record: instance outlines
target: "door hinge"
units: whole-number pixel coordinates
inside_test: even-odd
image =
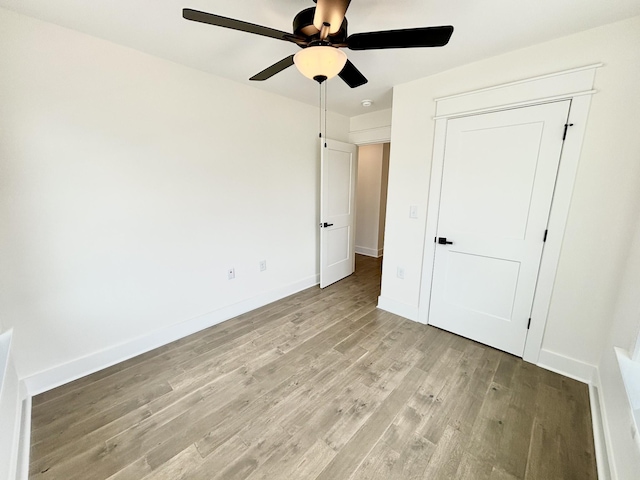
[[[562,136],[563,142],[566,139],[568,127],[570,127],[574,125],[573,123],[567,123],[564,125],[564,129],[563,138]]]
[[[528,321],[527,330],[531,329],[530,328],[531,322],[531,318],[529,318]]]
[[[547,240],[548,230],[549,229],[545,230],[544,235],[543,242],[546,242]]]

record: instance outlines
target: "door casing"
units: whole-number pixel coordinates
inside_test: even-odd
[[[572,100],[568,123],[572,124],[564,142],[549,221],[549,232],[542,256],[532,311],[532,319],[524,350],[523,359],[532,363],[538,363],[567,219],[585,131],[591,99],[596,69],[603,65],[598,64],[588,66],[437,99],[434,139],[426,221],[418,319],[422,323],[429,324],[429,313],[435,246],[432,239],[436,237],[444,161],[447,124],[449,119],[484,113],[542,104],[560,100]]]

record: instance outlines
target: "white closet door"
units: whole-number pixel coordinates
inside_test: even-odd
[[[439,216],[437,232],[429,323],[438,327],[519,356],[523,354],[545,235],[563,143],[563,129],[568,117],[570,101],[559,102],[455,119],[448,121]]]

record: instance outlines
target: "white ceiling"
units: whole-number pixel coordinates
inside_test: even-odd
[[[391,86],[444,71],[454,67],[640,14],[640,0],[465,0],[449,1],[419,0],[353,0],[347,14],[350,34],[359,32],[450,24],[456,27],[450,43],[441,48],[364,51],[344,51],[369,80],[368,84],[351,90],[338,78],[329,81],[329,109],[350,116],[391,107]],[[319,100],[317,83],[303,77],[292,67],[264,82],[249,82],[247,78],[298,50],[295,44],[184,20],[181,9],[187,7],[288,31],[296,12],[314,5],[312,0],[123,0],[98,1],[83,0],[0,0],[0,6],[208,72],[313,105]],[[364,99],[372,99],[375,103],[369,110],[359,104]]]

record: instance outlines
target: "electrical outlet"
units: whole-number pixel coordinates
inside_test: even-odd
[[[231,280],[235,278],[235,268],[231,267],[233,268],[228,269],[227,272],[228,279]]]
[[[405,277],[405,271],[403,267],[397,267],[397,277],[401,279],[404,279]]]
[[[266,260],[263,260],[259,262],[259,267],[260,271],[265,271],[267,269],[267,265]]]

